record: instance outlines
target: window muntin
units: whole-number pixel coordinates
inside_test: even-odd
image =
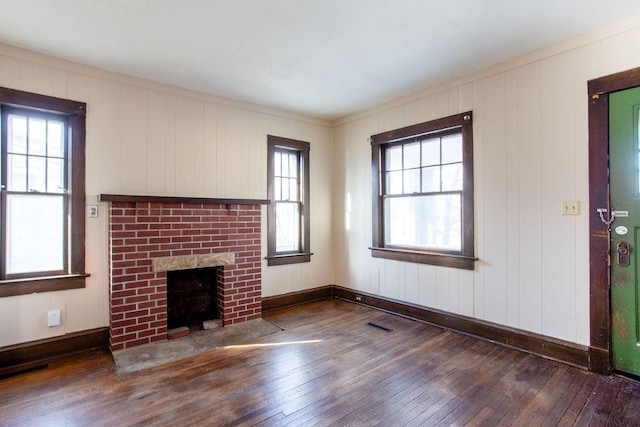
[[[372,255],[377,257],[473,269],[473,194],[472,151],[472,120],[469,112],[372,136],[372,159],[374,188],[373,207],[373,236]]]
[[[86,104],[78,102],[0,87],[0,297],[84,287],[85,269],[84,260],[85,142]]]
[[[275,136],[268,136],[268,196],[270,200],[270,204],[267,209],[268,231],[268,265],[279,265],[310,261],[309,186],[309,143]]]

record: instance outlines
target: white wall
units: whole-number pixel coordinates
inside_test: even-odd
[[[0,44],[0,86],[87,102],[87,167],[86,182],[87,204],[96,204],[99,193],[266,199],[267,134],[309,141],[311,145],[312,262],[290,266],[267,267],[263,262],[263,295],[268,296],[332,283],[331,188],[332,129],[323,121],[196,93],[111,73],[6,46]],[[86,271],[91,274],[83,289],[0,298],[0,347],[108,325],[108,248],[107,203],[100,203],[100,218],[86,220]],[[51,328],[46,327],[46,312],[56,308],[62,309],[62,326]],[[263,236],[263,253],[266,254],[266,232]]]
[[[587,80],[640,66],[640,19],[634,19],[529,55],[471,76],[410,96],[339,121],[334,133],[334,194],[335,278],[336,284],[379,295],[477,318],[582,344],[589,344],[588,207],[588,147]],[[474,121],[475,237],[477,262],[475,272],[372,258],[368,248],[371,244],[371,150],[368,138],[373,134],[473,109]],[[582,210],[579,216],[560,216],[562,200],[579,200]]]

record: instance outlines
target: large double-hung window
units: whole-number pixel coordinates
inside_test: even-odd
[[[374,192],[373,207],[373,256],[392,259],[469,269],[473,269],[473,206],[472,113],[468,112],[372,136],[372,151]]]
[[[14,277],[62,274],[68,267],[68,241],[64,237],[67,233],[67,219],[69,206],[67,162],[67,148],[65,143],[68,126],[65,116],[28,111],[24,109],[7,108],[3,111],[4,125],[6,132],[6,143],[2,145],[6,161],[5,194],[6,205],[3,210],[5,229],[4,274],[6,278]]]
[[[0,88],[0,287],[0,296],[79,287],[84,285],[84,158],[85,104],[76,102],[8,89]]]

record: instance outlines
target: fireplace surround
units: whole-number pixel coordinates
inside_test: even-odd
[[[109,202],[110,310],[110,347],[113,351],[167,339],[167,271],[217,267],[217,312],[224,325],[234,324],[261,317],[261,205],[269,202],[264,200],[212,199],[114,195],[102,194],[98,200]]]

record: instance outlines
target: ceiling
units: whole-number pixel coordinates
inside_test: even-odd
[[[630,15],[640,14],[640,2],[636,0],[542,0],[527,2],[507,0],[102,0],[0,0],[0,42],[110,70],[185,88],[330,120],[354,113],[409,93],[452,79],[606,25]]]

